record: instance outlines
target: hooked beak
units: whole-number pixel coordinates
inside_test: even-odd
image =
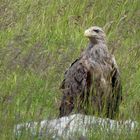
[[[93,29],[88,28],[90,29],[85,30],[84,35],[86,37],[93,37],[97,34],[93,31],[91,30]]]

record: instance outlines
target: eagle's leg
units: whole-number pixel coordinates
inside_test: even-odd
[[[74,107],[74,100],[72,96],[69,96],[65,97],[67,96],[63,96],[59,110],[60,110],[59,117],[61,117],[69,115],[72,111]]]

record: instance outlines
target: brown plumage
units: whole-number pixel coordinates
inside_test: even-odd
[[[118,112],[119,106],[122,96],[122,91],[119,71],[115,60],[114,56],[110,54],[106,45],[105,34],[103,30],[99,27],[95,26],[90,28],[85,31],[85,36],[89,38],[89,44],[87,48],[81,55],[78,59],[73,62],[69,68],[65,73],[64,79],[62,83],[61,88],[63,92],[63,95],[60,108],[60,112],[59,117],[65,116],[70,114],[73,110],[74,108],[76,112],[78,112],[88,114],[97,114],[102,117],[114,118],[115,117],[117,112]]]

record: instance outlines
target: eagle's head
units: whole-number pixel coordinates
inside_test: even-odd
[[[105,34],[102,28],[101,28],[97,26],[93,26],[93,27],[88,28],[90,29],[85,30],[85,31],[84,35],[89,38],[91,42],[95,44],[101,42],[105,42]]]

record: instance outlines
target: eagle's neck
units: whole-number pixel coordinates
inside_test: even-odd
[[[91,51],[89,50],[97,48],[98,50],[98,48],[102,48],[108,51],[108,49],[106,45],[106,41],[102,40],[98,40],[97,42],[90,41],[87,48],[87,51]]]
[[[87,48],[88,51],[95,48],[96,47],[101,48],[99,47],[104,47],[104,49],[108,50],[106,44],[106,42],[105,41],[101,41],[95,42],[90,41]]]
[[[92,48],[96,45],[91,42],[89,42],[87,50],[93,49]]]
[[[99,42],[97,43],[89,42],[87,49],[84,51],[84,55],[87,57],[91,57],[97,59],[101,59],[107,57],[109,53],[108,49],[105,42]]]

